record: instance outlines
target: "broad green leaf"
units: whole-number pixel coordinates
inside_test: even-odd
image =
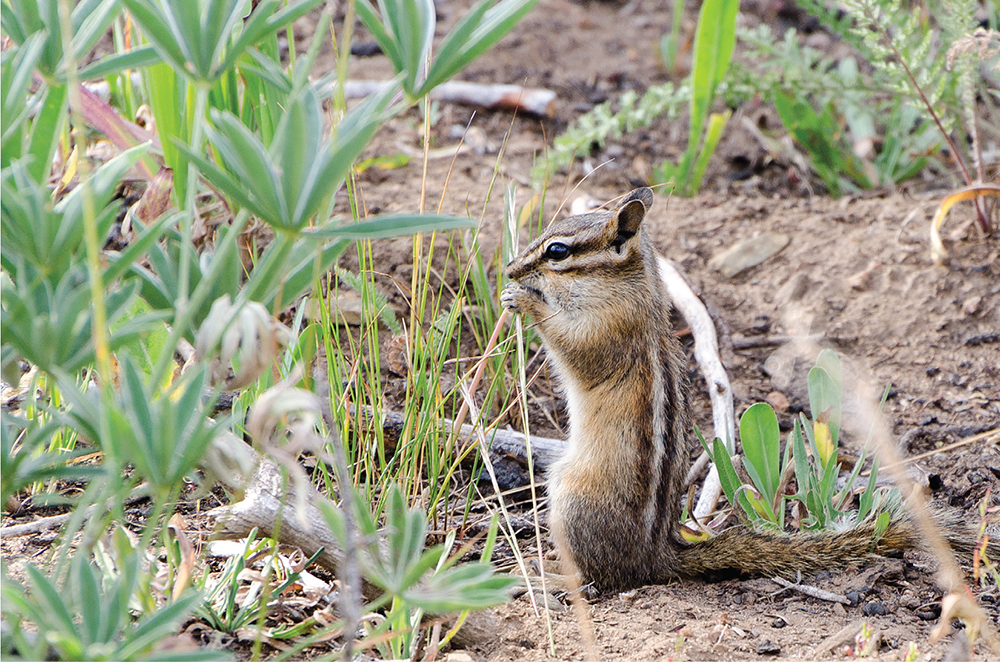
[[[818,421],[823,414],[827,415],[833,444],[836,445],[839,439],[839,433],[841,418],[842,390],[840,384],[823,368],[817,365],[808,372],[808,386],[810,405],[810,414],[814,421]]]
[[[744,456],[744,465],[758,489],[769,503],[773,504],[780,479],[780,432],[777,419],[771,406],[765,403],[758,403],[751,406],[740,419],[740,435]]]
[[[721,485],[728,499],[735,509],[738,504],[752,521],[758,519],[756,512],[742,492],[742,483],[736,473],[727,449],[721,439],[715,438],[713,442],[713,448],[712,459],[718,471]]]

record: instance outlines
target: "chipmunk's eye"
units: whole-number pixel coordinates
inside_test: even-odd
[[[547,259],[555,261],[559,261],[568,258],[571,252],[570,248],[566,244],[555,242],[547,246],[544,254]]]

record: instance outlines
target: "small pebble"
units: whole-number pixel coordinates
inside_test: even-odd
[[[781,413],[788,411],[790,403],[787,397],[779,391],[773,391],[768,393],[765,399],[774,409],[776,412]]]
[[[887,610],[884,604],[878,601],[871,601],[862,607],[862,612],[867,616],[880,616],[886,614]]]
[[[861,598],[860,594],[856,591],[850,591],[845,594],[845,596],[850,602],[852,606],[857,606]]]
[[[709,266],[719,271],[727,278],[731,278],[738,274],[763,262],[785,248],[791,239],[788,235],[777,233],[764,233],[756,237],[737,243],[721,253],[714,256],[709,262]]]
[[[775,618],[771,623],[771,628],[779,629],[783,628],[788,624],[784,620],[780,618]]]
[[[982,297],[977,295],[969,298],[964,301],[962,305],[962,311],[965,316],[971,316],[976,314],[979,310],[980,305],[982,301]]]
[[[757,655],[777,655],[782,651],[779,645],[768,640],[765,640],[758,644],[756,648]]]

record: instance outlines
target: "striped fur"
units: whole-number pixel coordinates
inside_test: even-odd
[[[741,528],[728,530],[708,541],[692,545],[681,540],[678,533],[689,421],[682,368],[684,359],[669,320],[670,303],[661,283],[656,254],[642,223],[654,196],[647,187],[628,194],[616,210],[579,215],[554,223],[506,268],[510,281],[501,296],[504,307],[533,318],[569,403],[570,432],[566,454],[551,467],[548,482],[550,525],[558,542],[564,542],[584,580],[603,590],[619,590],[681,577],[715,579],[744,575],[781,575],[792,578],[798,573],[845,565],[865,559],[873,551],[917,547],[920,538],[907,518],[897,515],[875,547],[873,526],[868,522],[846,531],[817,535],[760,533]],[[967,523],[940,520],[953,547],[970,555],[975,537]],[[569,250],[552,252],[553,244],[561,244]]]

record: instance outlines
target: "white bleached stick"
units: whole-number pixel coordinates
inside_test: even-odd
[[[661,279],[674,306],[681,312],[691,329],[694,339],[694,352],[696,360],[708,386],[713,412],[713,437],[721,437],[731,455],[735,450],[735,422],[733,396],[729,380],[719,356],[717,336],[713,322],[706,308],[674,263],[660,255],[659,264]],[[721,485],[716,467],[712,465],[697,503],[691,514],[700,521],[714,510],[721,494]]]

